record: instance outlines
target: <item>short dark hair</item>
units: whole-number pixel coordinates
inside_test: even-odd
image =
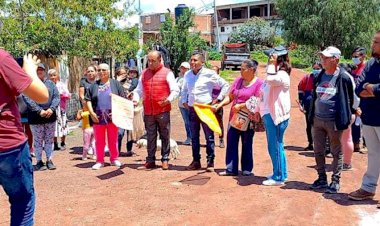
[[[366,53],[366,49],[363,47],[358,46],[358,47],[355,48],[352,53],[353,55],[355,52],[359,52],[361,55],[365,55]]]
[[[315,61],[313,65],[311,66],[318,65],[321,69],[322,67],[322,65],[320,61]]]
[[[242,62],[242,63],[246,64],[248,68],[254,68],[256,71],[258,64],[259,63],[255,60],[249,59],[247,59]]]
[[[203,54],[204,53],[198,52],[200,51],[197,51],[193,52],[191,56],[197,56],[195,55],[199,56],[200,60],[203,62],[205,62],[205,58]]]

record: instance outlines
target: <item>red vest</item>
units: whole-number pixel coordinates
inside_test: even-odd
[[[143,97],[144,115],[157,115],[171,110],[171,104],[168,104],[162,107],[159,105],[159,101],[163,101],[168,97],[170,93],[170,89],[169,85],[167,81],[167,76],[171,70],[161,65],[159,69],[155,72],[149,69],[144,70],[142,73]]]

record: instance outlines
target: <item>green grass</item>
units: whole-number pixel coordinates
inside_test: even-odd
[[[220,76],[226,80],[227,82],[232,83],[230,82],[234,81],[235,77],[233,76],[232,75],[236,73],[236,71],[228,70],[221,70],[220,72]]]

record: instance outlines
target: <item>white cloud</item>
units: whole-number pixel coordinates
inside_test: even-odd
[[[209,4],[213,4],[213,0],[141,0],[141,7],[143,14],[160,13],[167,12],[167,9],[170,9],[171,12],[174,12],[174,8],[179,4],[185,4],[190,7],[194,8],[197,10],[201,10],[204,6]],[[131,26],[138,23],[138,15],[133,15],[128,18],[124,21],[120,21],[117,23],[121,26]],[[254,0],[216,0],[216,5],[223,5],[256,1]],[[213,13],[212,7],[208,11],[204,11],[201,13]],[[137,8],[139,0],[135,0],[135,8]]]

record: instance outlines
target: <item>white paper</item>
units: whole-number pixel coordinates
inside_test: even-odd
[[[133,130],[133,126],[134,108],[133,102],[127,99],[121,97],[114,94],[111,95],[112,105],[112,121],[117,127],[128,130]]]

